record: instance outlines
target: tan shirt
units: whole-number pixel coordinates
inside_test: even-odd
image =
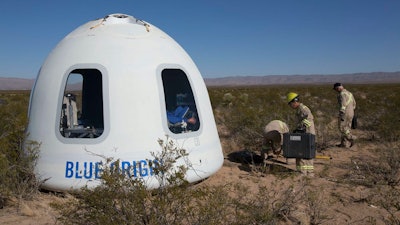
[[[338,99],[339,111],[346,113],[344,114],[349,114],[354,115],[354,110],[356,107],[356,102],[352,93],[345,89],[344,89],[338,94],[337,99]]]
[[[299,106],[297,109],[296,114],[297,122],[297,126],[298,128],[305,127],[306,129],[306,133],[310,133],[315,135],[315,131],[314,118],[312,114],[310,109],[305,105],[302,103],[301,102]]]

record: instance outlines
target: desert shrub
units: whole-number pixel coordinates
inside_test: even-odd
[[[386,141],[398,141],[400,137],[400,131],[398,128],[400,125],[400,120],[397,115],[400,109],[400,96],[398,95],[400,88],[397,84],[381,84],[379,85],[355,85],[353,94],[355,95],[357,103],[359,122],[360,120],[360,129],[370,133],[369,140]]]
[[[282,184],[278,181],[273,182],[270,186],[267,187],[259,186],[257,191],[252,195],[243,195],[238,198],[234,198],[235,214],[237,222],[233,224],[321,224],[332,218],[330,218],[325,214],[326,206],[329,205],[328,200],[324,195],[323,197],[324,192],[321,188],[317,188],[311,185],[308,179],[303,179],[298,184],[286,185],[282,189]],[[235,188],[235,193],[247,193],[246,186],[242,185]]]
[[[384,106],[382,107],[384,110],[380,115],[378,119],[377,130],[378,134],[382,137],[382,140],[391,142],[400,140],[400,119],[398,113],[394,112],[400,112],[400,97],[396,94],[400,92],[396,92],[387,95],[385,99]]]
[[[350,183],[372,187],[376,185],[386,185],[394,187],[400,185],[400,147],[399,143],[389,143],[381,146],[382,148],[377,149],[372,152],[377,156],[373,157],[359,156],[351,158],[351,165],[346,166],[349,168],[349,173],[345,175],[345,179],[344,180]]]
[[[400,191],[399,187],[400,181],[400,143],[387,143],[383,147],[372,151],[377,157],[360,157],[352,159],[352,166],[348,165],[349,173],[344,177],[343,181],[353,185],[362,185],[372,189],[372,195],[366,198],[366,201],[371,204],[378,206],[384,209],[388,212],[388,216],[383,219],[386,224],[399,224],[400,208]]]
[[[25,129],[27,122],[27,110],[29,94],[25,92],[2,92],[0,95],[0,99],[2,99],[2,103],[0,106],[0,188],[0,200],[4,205],[9,197],[26,198],[31,198],[33,193],[37,192],[38,188],[38,183],[33,172],[39,149],[39,144],[34,142],[27,142],[26,148],[23,146],[25,138]]]
[[[247,191],[245,186],[237,186],[238,193],[242,193],[244,195],[240,198],[237,198],[235,202],[235,209],[237,217],[240,222],[234,224],[275,224],[279,221],[287,221],[293,209],[293,195],[292,188],[288,188],[286,193],[282,197],[280,201],[275,202],[271,197],[271,192],[269,192],[268,188],[259,187],[257,198],[244,194],[248,192]]]
[[[286,121],[286,111],[287,105],[281,103],[285,94],[281,95],[277,92],[277,88],[253,87],[240,87],[238,88],[214,88],[210,89],[210,96],[214,110],[221,116],[216,116],[216,120],[217,124],[226,127],[229,131],[232,139],[241,147],[252,151],[259,151],[261,144],[263,127],[271,120],[278,119]]]

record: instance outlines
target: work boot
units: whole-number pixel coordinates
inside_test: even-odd
[[[343,143],[339,143],[341,144],[337,144],[336,147],[343,148],[344,148],[347,146]]]
[[[343,137],[341,140],[341,143],[335,146],[342,148],[346,148],[347,146],[346,145],[346,141]]]
[[[349,148],[351,148],[354,144],[354,139],[351,139],[349,140],[350,144]]]

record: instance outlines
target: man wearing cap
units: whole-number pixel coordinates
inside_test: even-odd
[[[263,134],[263,140],[261,153],[261,157],[265,160],[265,153],[267,153],[267,159],[273,158],[273,154],[279,155],[281,153],[281,149],[283,142],[283,134],[289,132],[289,129],[286,123],[280,120],[272,120],[264,127]]]
[[[356,107],[356,102],[352,93],[345,89],[341,83],[334,83],[333,89],[338,93],[337,97],[339,109],[338,120],[338,127],[341,134],[341,143],[337,147],[347,147],[347,142],[350,143],[349,147],[352,147],[354,144],[355,136],[351,134],[351,126],[354,115],[354,111]]]
[[[293,92],[287,93],[287,101],[290,107],[296,110],[296,128],[295,133],[309,133],[315,135],[315,131],[314,118],[310,110],[307,106],[300,102],[299,94]],[[310,177],[314,177],[314,172],[313,159],[306,159],[296,158],[296,169],[304,175],[306,175]]]

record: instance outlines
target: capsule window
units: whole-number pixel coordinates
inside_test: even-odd
[[[68,76],[61,102],[60,124],[59,129],[62,136],[66,138],[96,138],[102,135],[104,128],[104,117],[102,79],[102,75],[100,71],[96,69],[75,69]]]
[[[184,133],[196,131],[200,129],[200,123],[195,100],[192,88],[185,72],[179,69],[164,69],[161,74],[162,78],[164,93],[168,127],[170,131],[176,134],[180,133]]]

